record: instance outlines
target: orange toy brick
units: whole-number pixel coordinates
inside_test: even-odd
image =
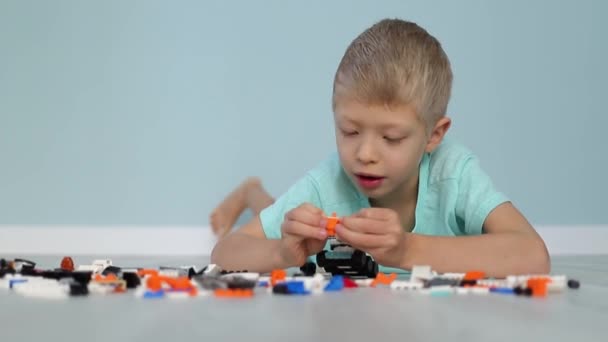
[[[110,274],[106,276],[99,274],[95,274],[92,280],[96,283],[101,285],[114,286],[114,291],[112,292],[119,293],[126,292],[126,281],[118,278],[115,274]]]
[[[60,267],[63,270],[70,271],[74,271],[75,269],[74,263],[71,257],[67,256],[63,258],[61,262]]]
[[[216,297],[233,298],[245,298],[252,297],[254,293],[252,289],[215,289],[214,293]]]
[[[527,285],[532,291],[532,295],[535,297],[545,297],[547,294],[547,284],[552,281],[551,280],[551,279],[544,277],[541,277],[537,278],[532,278],[527,281]]]
[[[485,272],[481,271],[468,271],[470,272],[466,272],[464,277],[463,280],[468,281],[474,281],[479,280],[485,278]]]
[[[96,274],[94,277],[94,281],[102,283],[111,283],[116,282],[119,280],[115,274],[110,274],[106,276],[105,277],[99,274]]]
[[[162,288],[162,282],[160,277],[155,275],[151,275],[153,276],[148,277],[146,281],[146,287],[151,291],[152,291],[156,292],[161,290]]]
[[[379,284],[386,285],[390,285],[397,277],[396,273],[391,273],[391,274],[387,276],[387,275],[381,272],[380,271],[370,285],[371,287],[375,287]]]
[[[168,284],[171,289],[178,290],[190,290],[195,287],[194,286],[190,281],[190,279],[186,276],[184,277],[173,278],[171,277],[161,277],[161,280]]]
[[[171,277],[160,277],[161,280],[168,284],[171,289],[175,291],[179,291],[188,292],[191,296],[195,296],[198,292],[195,286],[191,283],[190,279],[186,276],[180,277],[175,278]]]
[[[276,269],[271,272],[270,282],[273,287],[279,282],[285,280],[286,276],[286,271],[282,269]]]
[[[164,289],[167,290],[167,286],[171,291],[181,292],[185,292],[192,296],[197,295],[198,291],[196,287],[192,284],[190,280],[187,276],[183,277],[171,277],[156,275],[152,273],[147,277],[146,284],[147,289],[153,292],[157,292]]]
[[[329,237],[335,237],[336,233],[335,230],[336,226],[340,223],[340,219],[337,217],[335,212],[333,212],[331,217],[326,217],[327,219],[326,228],[328,236]]]

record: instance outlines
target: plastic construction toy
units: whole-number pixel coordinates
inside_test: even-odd
[[[383,273],[378,273],[376,277],[372,283],[370,285],[371,287],[375,287],[378,285],[388,285],[390,286],[393,281],[397,279],[397,275],[396,273],[392,273],[389,275],[387,275]]]
[[[186,276],[190,279],[201,272],[197,270],[195,266],[188,266],[174,267],[160,266],[159,270],[161,275],[173,277],[182,277]]]
[[[355,278],[375,278],[378,273],[378,264],[369,256],[365,252],[355,249],[349,245],[343,243],[335,238],[330,238],[330,251],[325,250],[320,252],[316,255],[317,264],[333,275],[343,275]]]
[[[270,281],[271,286],[275,286],[276,284],[285,280],[287,275],[286,271],[282,269],[276,269],[271,272],[271,276]]]
[[[207,291],[213,291],[218,289],[239,290],[254,289],[258,283],[259,273],[243,271],[234,271],[222,270],[219,266],[212,264],[204,268],[203,271],[197,272],[192,276],[191,280],[201,288]]]
[[[252,289],[221,289],[219,288],[213,291],[216,297],[229,298],[246,298],[253,297],[254,293]]]
[[[326,217],[327,221],[326,225],[326,229],[328,237],[335,237],[336,235],[335,229],[338,223],[339,225],[340,221],[341,220],[337,217],[335,212],[333,212],[331,217]]]
[[[112,266],[112,261],[108,259],[97,259],[99,260],[94,260],[91,265],[79,265],[77,269],[79,271],[90,271],[94,273],[95,274],[101,274],[107,267]]]
[[[313,262],[306,262],[305,264],[300,267],[300,270],[304,276],[313,276],[316,272],[316,264]]]
[[[300,268],[301,274],[288,274],[285,269],[276,269],[269,273],[260,274],[254,272],[222,270],[219,265],[209,264],[199,271],[193,266],[148,268],[124,268],[112,266],[111,260],[94,260],[91,265],[78,266],[73,272],[73,261],[62,260],[61,267],[47,270],[36,268],[36,263],[25,259],[0,260],[0,290],[5,290],[22,296],[49,299],[67,299],[76,296],[90,296],[120,293],[130,293],[136,297],[147,298],[191,298],[211,295],[226,298],[250,298],[261,292],[257,288],[264,288],[267,295],[318,295],[358,287],[376,288],[389,288],[395,291],[406,291],[436,297],[443,297],[453,295],[507,295],[525,298],[542,298],[571,289],[578,289],[581,285],[578,280],[568,278],[564,275],[512,275],[502,278],[488,278],[483,271],[475,270],[465,273],[436,273],[430,266],[418,265],[413,266],[409,279],[398,279],[396,274],[379,273],[375,262],[364,253],[340,242],[333,237],[330,241],[331,250],[319,254],[316,261],[334,276],[322,272],[315,272],[317,267],[314,263],[307,263]]]
[[[75,268],[74,263],[71,257],[67,256],[62,259],[60,266],[61,269],[67,271],[74,271]]]
[[[105,276],[99,274],[95,274],[92,280],[89,284],[89,291],[96,293],[102,294],[113,293],[119,293],[126,292],[127,286],[125,280],[119,278],[114,274],[112,274]]]
[[[342,221],[337,217],[334,211],[331,216],[326,217],[327,221],[326,226],[327,233],[330,244],[330,251],[324,250],[316,255],[317,264],[333,275],[343,275],[351,277],[364,278],[375,278],[378,272],[378,265],[373,259],[362,251],[354,249],[353,247],[338,240],[336,236],[335,228]],[[306,274],[311,274],[310,265],[307,270],[304,264],[300,270]]]
[[[307,295],[311,293],[306,288],[306,284],[302,281],[286,281],[275,285],[272,290],[273,295],[274,294],[298,295]]]

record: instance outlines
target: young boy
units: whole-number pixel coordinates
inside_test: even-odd
[[[246,180],[212,215],[212,225],[221,234],[229,230],[234,221],[246,207],[252,208],[257,217],[237,231],[219,240],[212,253],[211,260],[226,269],[243,269],[264,272],[274,269],[300,266],[326,246],[325,216],[335,212],[342,218],[335,230],[338,239],[371,255],[384,272],[387,268],[408,269],[415,265],[431,265],[437,272],[464,272],[470,270],[484,270],[488,276],[505,276],[511,274],[549,273],[550,261],[543,241],[528,222],[503,194],[496,191],[474,155],[462,146],[443,140],[451,124],[446,112],[451,91],[452,75],[450,63],[439,42],[425,30],[411,22],[386,19],[372,26],[355,39],[347,49],[335,75],[333,93],[333,105],[337,153],[309,172],[275,202],[264,190],[257,179]]]

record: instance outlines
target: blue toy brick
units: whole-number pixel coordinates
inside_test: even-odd
[[[27,282],[29,280],[25,279],[10,279],[9,282],[9,288],[12,289],[14,284],[23,283]]]
[[[512,288],[490,288],[490,292],[492,292],[502,294],[515,294],[515,290]]]
[[[143,298],[160,298],[164,297],[164,291],[162,290],[158,290],[160,291],[146,291],[143,296]]]
[[[306,295],[310,293],[310,292],[305,289],[303,281],[288,281],[287,283],[286,281],[287,290],[289,294],[297,294]]]
[[[340,291],[344,288],[344,284],[343,277],[338,275],[336,275],[331,278],[329,282],[326,286],[324,290],[327,291]]]

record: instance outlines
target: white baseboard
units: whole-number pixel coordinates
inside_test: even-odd
[[[551,255],[589,255],[608,254],[608,225],[574,225],[570,226],[540,226],[534,227],[543,239]]]
[[[16,226],[0,225],[0,255],[148,255],[210,255],[216,240],[209,227],[199,226],[174,226],[149,227],[141,226]],[[539,226],[535,228],[543,238],[551,255],[579,255],[608,254],[608,225],[582,225],[578,226]]]
[[[209,255],[217,240],[209,227],[162,226],[158,227],[132,226],[0,226],[0,254],[45,255],[190,255]]]

